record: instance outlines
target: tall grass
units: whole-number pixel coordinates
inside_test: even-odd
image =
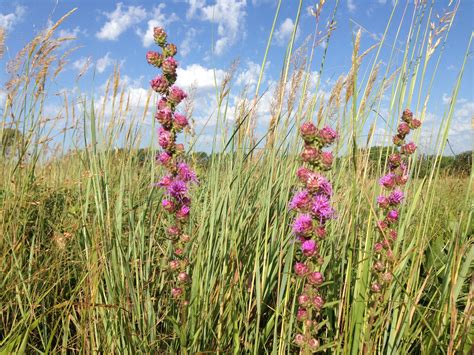
[[[358,354],[371,349],[378,353],[459,353],[471,350],[474,334],[471,327],[472,311],[472,179],[440,176],[439,162],[445,146],[463,73],[470,49],[470,42],[452,94],[453,98],[442,119],[436,143],[436,158],[426,178],[418,178],[418,160],[412,161],[407,203],[402,207],[394,281],[387,291],[386,302],[376,309],[374,321],[370,323],[369,292],[372,246],[376,237],[374,200],[379,190],[375,179],[384,171],[387,163],[381,154],[375,166],[368,160],[377,127],[392,128],[406,105],[423,120],[428,109],[431,88],[436,84],[438,66],[457,9],[443,17],[438,29],[429,27],[434,15],[431,3],[418,3],[412,14],[396,5],[380,42],[366,50],[362,32],[355,33],[352,65],[325,97],[319,90],[309,91],[309,74],[316,45],[324,41],[328,49],[335,22],[321,32],[317,29],[308,47],[295,50],[295,31],[282,62],[282,76],[275,90],[271,124],[261,137],[256,130],[261,93],[262,73],[253,100],[244,102],[234,118],[228,110],[232,73],[216,86],[216,132],[213,152],[206,166],[197,166],[202,186],[194,191],[192,269],[190,304],[185,322],[177,316],[177,305],[164,296],[168,287],[163,271],[170,248],[161,223],[160,191],[151,187],[160,169],[154,164],[154,142],[143,142],[138,126],[146,120],[154,100],[149,92],[143,111],[132,106],[118,71],[109,79],[103,103],[86,96],[71,97],[64,93],[62,116],[47,120],[44,108],[54,77],[61,74],[65,59],[60,52],[64,40],[53,35],[64,18],[25,47],[10,67],[12,79],[8,84],[0,136],[4,137],[10,127],[22,132],[1,158],[0,209],[0,352],[5,353],[81,352],[124,353],[295,353],[296,280],[291,275],[294,246],[287,204],[296,183],[297,155],[300,149],[294,129],[305,119],[336,124],[341,134],[337,149],[340,155],[332,172],[338,218],[331,224],[321,254],[325,256],[323,268],[327,283],[321,351]],[[67,122],[61,142],[73,142],[75,148],[57,155],[51,154],[52,123],[62,123]],[[402,63],[394,63],[399,39],[406,43]],[[392,50],[384,72],[380,66],[381,51],[388,46]],[[388,117],[380,114],[384,94],[389,98]],[[391,23],[396,10],[404,12],[400,24]],[[149,143],[146,160],[139,154],[138,147]],[[315,12],[317,21],[324,4],[322,0]],[[409,28],[406,38],[401,38],[402,28]],[[114,149],[117,140],[122,143],[123,150]],[[368,138],[362,128],[371,124]],[[300,0],[295,23],[303,5]],[[264,71],[268,45],[261,67]],[[322,57],[320,75],[326,63]],[[430,72],[427,63],[436,63]],[[331,13],[334,20],[338,4]]]

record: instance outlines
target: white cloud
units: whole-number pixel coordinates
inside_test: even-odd
[[[196,29],[192,28],[191,28],[186,31],[186,33],[185,38],[184,38],[179,47],[179,54],[184,57],[188,55],[191,51],[194,48],[198,46],[198,45],[195,40],[195,37],[197,33]]]
[[[105,56],[97,60],[96,64],[96,68],[98,73],[103,73],[109,66],[113,64],[113,60],[110,55],[110,52],[107,52]]]
[[[216,0],[215,4],[206,6],[206,2],[201,0],[188,0],[190,7],[187,12],[187,16],[189,19],[197,15],[202,20],[217,24],[217,30],[218,38],[215,44],[214,48],[217,55],[224,53],[229,47],[236,43],[238,39],[244,36],[246,10],[247,0]]]
[[[216,79],[218,84],[220,83],[226,73],[220,69],[212,69],[204,67],[198,64],[192,64],[183,69],[178,67],[177,72],[178,78],[176,84],[184,88],[189,88],[193,86],[199,91],[202,90],[207,90],[211,89],[215,87],[214,76]]]
[[[0,13],[0,27],[4,28],[8,31],[12,29],[15,25],[23,20],[23,16],[25,15],[26,9],[24,6],[16,5],[14,13],[10,13],[6,14]]]
[[[147,30],[143,31],[138,28],[136,32],[138,36],[142,38],[142,43],[145,48],[151,46],[154,41],[153,32],[154,34],[154,27],[166,27],[171,23],[178,20],[178,16],[174,13],[168,14],[163,13],[163,11],[166,6],[163,2],[156,7],[154,7],[153,12],[151,18],[147,23]]]
[[[347,5],[348,11],[352,13],[355,12],[356,8],[356,6],[354,2],[354,0],[347,0]]]
[[[287,43],[291,36],[295,25],[294,24],[292,19],[290,18],[286,18],[280,25],[278,29],[275,32],[275,38],[277,42],[279,45],[283,45]],[[296,37],[297,36],[298,38],[299,34],[299,29],[297,29]]]
[[[388,0],[378,0],[378,3],[384,5],[382,4],[386,4],[386,1]]]
[[[127,10],[122,10],[123,5],[122,3],[118,3],[115,10],[110,13],[104,13],[108,20],[103,26],[100,31],[96,33],[96,37],[103,40],[117,40],[119,36],[129,28],[134,25],[145,19],[147,15],[146,11],[143,7],[139,6],[128,6]]]

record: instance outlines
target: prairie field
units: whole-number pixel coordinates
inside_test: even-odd
[[[351,36],[351,64],[323,89],[327,50],[342,44],[333,41],[340,3],[294,1],[294,27],[279,62],[278,79],[270,86],[264,75],[268,53],[277,35],[281,0],[272,8],[273,24],[265,29],[259,69],[253,78],[251,90],[234,91],[239,71],[236,61],[213,79],[212,104],[204,124],[198,118],[199,88],[191,89],[179,107],[179,93],[171,86],[180,74],[174,66],[176,32],[154,28],[154,52],[147,54],[151,84],[138,99],[118,64],[97,92],[79,89],[88,67],[73,78],[75,89],[67,91],[57,84],[62,76],[72,76],[67,63],[75,48],[75,39],[60,34],[81,8],[63,14],[35,35],[8,62],[8,80],[2,83],[0,150],[0,353],[221,354],[467,354],[473,351],[474,240],[472,150],[452,153],[452,131],[461,130],[457,115],[458,95],[472,70],[472,32],[456,68],[456,79],[436,125],[429,114],[431,90],[442,85],[439,62],[449,53],[450,29],[456,21],[459,1],[446,2],[445,13],[437,14],[430,0],[390,7],[389,21],[375,41],[370,42],[356,25]],[[312,207],[293,207],[299,192],[331,202],[324,218]],[[307,176],[302,184],[302,169],[331,184],[327,194],[312,191]],[[190,167],[183,192],[175,192],[165,180],[179,177],[181,166]],[[313,16],[314,32],[297,32],[300,16]],[[0,26],[0,57],[11,34]],[[264,100],[270,102],[269,117],[262,125],[260,108]],[[383,202],[379,195],[396,191],[402,196],[397,201]],[[309,230],[299,229],[298,218],[311,217]],[[53,99],[60,113],[51,116],[49,106]],[[161,118],[165,113],[174,116],[173,124]],[[213,133],[202,143],[203,132],[208,129]],[[311,15],[301,14],[311,4]],[[385,182],[391,173],[395,182]]]

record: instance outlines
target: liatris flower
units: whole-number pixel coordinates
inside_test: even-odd
[[[392,248],[392,244],[397,238],[398,234],[396,230],[396,225],[400,218],[400,214],[397,208],[402,202],[405,197],[403,191],[399,188],[407,183],[408,177],[408,157],[415,152],[416,146],[413,142],[405,143],[405,139],[412,129],[420,128],[421,123],[418,119],[413,118],[413,114],[410,110],[406,109],[403,113],[399,124],[397,128],[397,133],[393,138],[394,144],[398,147],[398,151],[390,155],[388,159],[388,173],[379,180],[380,185],[389,191],[388,196],[384,195],[378,196],[377,203],[381,211],[382,219],[376,223],[381,235],[381,239],[374,244],[374,251],[377,255],[374,263],[373,274],[373,280],[371,286],[371,291],[375,294],[381,294],[385,286],[391,282],[393,276],[391,272],[395,258]]]
[[[302,124],[299,130],[305,145],[300,157],[306,166],[299,167],[296,174],[300,183],[305,187],[296,192],[289,203],[289,209],[298,213],[293,222],[292,229],[300,246],[294,266],[294,272],[304,285],[304,292],[298,296],[299,307],[296,317],[298,321],[304,322],[305,326],[302,334],[296,334],[295,343],[299,346],[308,350],[313,351],[319,348],[319,342],[316,338],[319,328],[314,325],[317,319],[322,317],[321,313],[324,303],[321,287],[324,283],[325,278],[320,269],[322,262],[322,257],[320,253],[319,242],[326,237],[326,224],[335,214],[330,202],[333,193],[332,186],[325,176],[314,170],[325,171],[331,168],[334,159],[332,152],[322,150],[333,143],[337,137],[337,133],[328,126],[318,130],[312,122],[307,122]]]
[[[162,53],[149,51],[146,56],[147,62],[162,69],[162,74],[151,80],[150,84],[153,90],[162,95],[158,102],[155,117],[161,125],[158,132],[158,142],[163,151],[157,155],[156,160],[168,171],[155,186],[163,188],[166,196],[162,201],[162,207],[168,214],[166,232],[172,243],[173,258],[169,263],[169,270],[175,272],[173,281],[174,285],[171,289],[171,296],[185,306],[189,303],[186,299],[186,292],[191,277],[186,270],[189,266],[189,262],[186,256],[187,250],[186,246],[191,240],[190,236],[185,233],[191,210],[191,199],[189,195],[190,184],[198,182],[195,172],[183,161],[184,145],[176,142],[177,134],[189,125],[187,118],[182,114],[175,112],[177,105],[186,97],[186,93],[181,89],[173,85],[177,78],[176,70],[178,65],[174,56],[177,52],[176,45],[166,43],[167,35],[163,28],[155,27],[154,32],[154,41],[161,47]]]

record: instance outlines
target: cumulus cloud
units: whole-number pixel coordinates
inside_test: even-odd
[[[12,30],[15,25],[23,20],[23,16],[24,16],[26,12],[26,8],[23,6],[17,5],[14,12],[13,13],[3,14],[5,13],[0,13],[0,27],[4,28],[8,31]]]
[[[109,66],[113,64],[113,60],[110,55],[110,52],[107,52],[105,56],[97,60],[96,64],[96,68],[98,73],[103,73]]]
[[[167,27],[171,23],[176,21],[180,18],[174,13],[166,14],[162,11],[166,8],[166,4],[162,3],[155,7],[154,6],[153,12],[151,18],[147,23],[147,28],[144,32],[140,29],[137,29],[136,33],[142,39],[142,43],[145,48],[151,46],[154,42],[153,31],[154,27]]]
[[[110,13],[104,13],[108,20],[103,26],[100,31],[96,33],[96,37],[102,40],[117,40],[121,34],[131,27],[137,24],[141,21],[145,19],[147,15],[146,11],[143,7],[139,6],[129,6],[125,9],[122,3],[118,3],[115,10]]]
[[[206,21],[217,24],[217,30],[218,38],[214,46],[215,53],[218,55],[223,54],[226,50],[237,42],[237,40],[244,36],[246,9],[247,0],[216,0],[215,5],[206,5],[205,0],[188,0],[189,8],[187,12],[187,17],[190,19],[194,17],[197,17],[203,21]]]
[[[291,36],[295,25],[292,19],[290,18],[286,18],[280,25],[278,29],[276,30],[274,35],[276,40],[279,45],[283,45],[287,43]],[[299,29],[297,29],[296,37],[297,36],[298,38],[299,34]]]
[[[198,64],[193,64],[183,68],[177,68],[177,73],[178,77],[176,85],[186,88],[195,87],[198,91],[211,89],[215,87],[214,77],[219,84],[224,77],[226,71],[219,69],[213,69],[204,67]]]

